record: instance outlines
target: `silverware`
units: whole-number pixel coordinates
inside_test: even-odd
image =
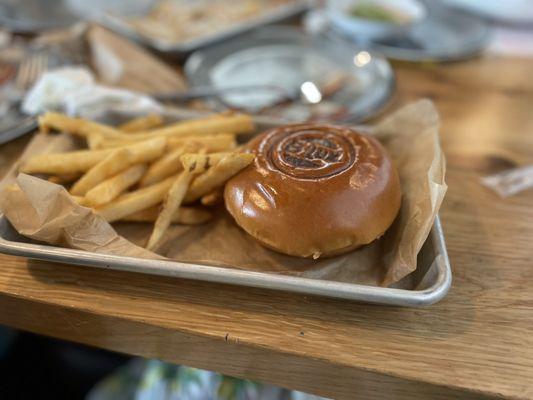
[[[15,80],[15,86],[17,90],[24,92],[28,90],[48,68],[49,59],[47,53],[41,52],[32,54],[24,59],[19,66]]]
[[[38,125],[36,118],[32,116],[28,116],[23,119],[16,125],[10,128],[0,131],[0,145],[8,142],[26,134],[36,129]]]
[[[331,90],[332,85],[327,82],[317,82],[305,81],[299,87],[289,88],[271,84],[258,84],[226,87],[218,88],[211,86],[204,86],[194,87],[185,92],[178,92],[160,93],[151,96],[157,100],[164,101],[170,101],[179,103],[202,98],[218,97],[224,95],[249,92],[275,95],[268,104],[265,104],[258,108],[269,107],[282,103],[287,102],[297,101],[303,104],[316,104],[322,101],[324,97],[330,96],[335,90]],[[259,107],[249,107],[252,109]]]
[[[37,122],[36,117],[25,115],[19,110],[20,104],[25,94],[35,83],[48,68],[49,60],[48,54],[42,51],[32,53],[22,60],[17,71],[11,90],[3,94],[5,97],[0,105],[3,117],[13,122],[8,123],[6,127],[0,131],[0,144],[2,144],[35,130],[37,126]]]
[[[299,91],[291,91],[282,87],[274,85],[265,85],[251,85],[227,87],[223,88],[218,88],[210,86],[196,87],[192,88],[185,92],[178,92],[160,93],[151,96],[157,100],[177,102],[184,102],[200,98],[217,97],[225,94],[253,92],[271,92],[277,95],[280,100],[297,100],[300,96]]]

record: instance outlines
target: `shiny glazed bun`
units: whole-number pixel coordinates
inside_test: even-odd
[[[386,151],[378,141],[370,137],[359,134],[350,128],[309,123],[281,127],[269,130],[252,140],[247,146],[247,151],[257,154],[254,162],[227,182],[224,193],[226,208],[243,229],[267,247],[289,255],[315,258],[343,253],[369,243],[384,234],[395,218],[400,207],[401,197],[398,175]]]

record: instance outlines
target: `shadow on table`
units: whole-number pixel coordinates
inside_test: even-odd
[[[15,336],[9,349],[0,356],[0,399],[49,399],[60,400],[83,399],[88,390],[103,378],[128,361],[130,357],[90,347],[32,334],[20,331],[12,331]]]

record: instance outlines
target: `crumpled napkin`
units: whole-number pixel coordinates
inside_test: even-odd
[[[509,197],[525,190],[533,188],[533,165],[528,165],[517,168],[514,168],[492,175],[481,178],[482,184],[498,193],[503,198]]]
[[[126,114],[133,114],[164,113],[164,107],[148,96],[128,90],[108,87],[96,83],[93,73],[88,69],[82,66],[75,67],[65,67],[52,70],[42,75],[41,77],[26,95],[22,103],[22,111],[27,114],[37,115],[50,110],[61,111],[69,115],[92,119],[97,119],[111,112]]]

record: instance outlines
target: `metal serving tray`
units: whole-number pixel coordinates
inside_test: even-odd
[[[263,288],[324,296],[371,303],[404,306],[423,306],[432,304],[442,299],[450,288],[452,276],[442,230],[438,217],[418,257],[418,269],[404,279],[413,289],[386,288],[273,274],[247,271],[162,260],[150,260],[101,254],[52,246],[32,241],[18,234],[4,216],[0,214],[0,252],[35,259],[103,268],[189,279]]]
[[[143,35],[136,30],[132,28],[120,18],[109,14],[104,15],[101,22],[110,29],[115,31],[136,41],[163,53],[180,57],[183,57],[200,48],[205,47],[243,33],[255,28],[289,19],[303,13],[309,9],[310,5],[309,0],[294,0],[282,6],[246,21],[236,23],[225,29],[208,35],[179,42],[169,42]]]
[[[278,274],[256,272],[180,262],[171,260],[153,260],[94,253],[86,251],[63,248],[34,241],[18,234],[3,214],[0,213],[0,253],[48,261],[149,274],[262,288],[323,296],[370,303],[403,306],[425,306],[438,302],[446,295],[451,285],[452,274],[440,221],[438,216],[418,256],[416,270],[390,288],[298,277]],[[182,119],[200,117],[206,113],[180,108],[168,108],[166,117],[169,122]],[[259,131],[280,125],[267,117],[253,117]],[[119,114],[109,114],[104,122],[117,123],[126,120],[127,116]],[[15,173],[15,166],[6,174],[5,179]],[[358,130],[364,132],[369,128],[363,125],[358,125]]]

